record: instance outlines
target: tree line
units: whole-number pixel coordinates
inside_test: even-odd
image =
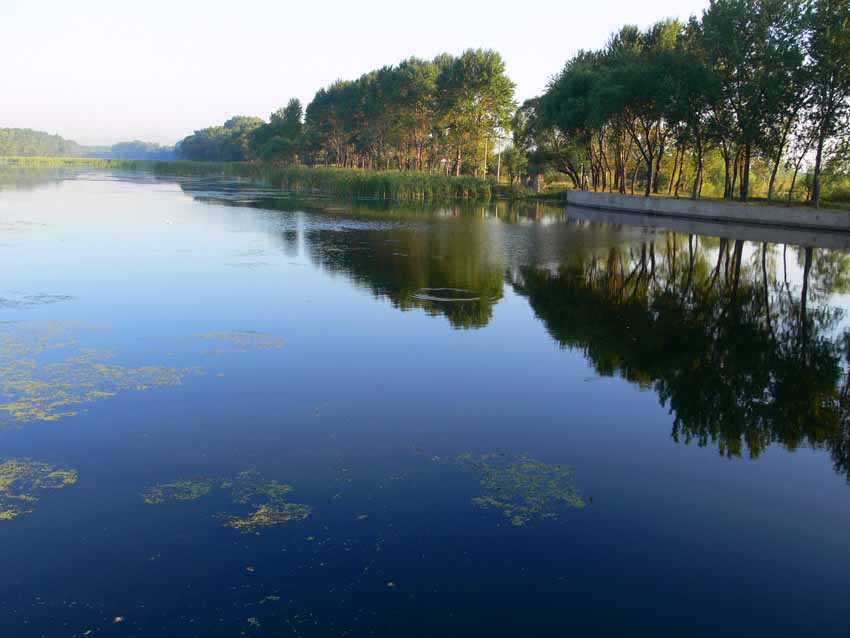
[[[431,60],[413,58],[320,89],[305,109],[297,99],[273,114],[268,122],[256,117],[235,116],[220,126],[199,130],[179,143],[178,154],[187,159],[231,161],[262,160],[286,164],[373,169],[413,170],[485,177],[505,173],[528,184],[529,176],[560,174],[574,188],[649,195],[660,194],[697,198],[708,195],[749,200],[755,193],[773,201],[780,193],[790,201],[801,194],[819,205],[824,175],[847,175],[850,160],[850,4],[847,0],[713,0],[703,14],[688,21],[664,20],[644,30],[625,25],[599,50],[578,52],[551,81],[543,94],[516,107],[513,82],[507,77],[502,57],[492,50],[468,50],[456,57],[445,53]],[[502,153],[502,143],[510,133],[511,146]],[[850,199],[850,180],[844,185]]]
[[[432,60],[413,58],[365,74],[353,81],[341,80],[319,90],[304,110],[297,98],[271,116],[269,122],[250,117],[234,117],[220,126],[197,131],[180,142],[178,152],[187,159],[232,161],[257,159],[298,165],[302,163],[353,168],[414,170],[485,176],[498,140],[504,139],[516,108],[513,83],[506,75],[504,62],[497,52],[479,49],[466,51],[458,57],[443,53]]]
[[[702,16],[683,23],[669,19],[644,30],[625,25],[601,50],[579,52],[550,83],[543,96],[523,103],[514,120],[514,140],[535,169],[551,166],[568,175],[575,188],[634,193],[636,186],[647,196],[664,192],[700,197],[707,177],[707,163],[719,159],[722,197],[749,200],[754,181],[753,166],[758,163],[760,180],[767,183],[767,200],[775,199],[780,171],[788,178],[787,192],[790,201],[805,160],[813,160],[808,195],[817,206],[820,200],[823,171],[834,162],[846,161],[850,107],[850,3],[845,0],[713,0]]]
[[[31,129],[9,128],[0,128],[0,157],[79,157],[127,159],[167,160],[175,157],[175,148],[137,140],[129,142],[120,142],[110,146],[85,146],[57,135]]]
[[[10,128],[0,128],[0,156],[9,156],[32,157],[36,156],[49,157],[77,157],[82,155],[82,147],[73,141],[65,139],[60,136],[30,129]]]

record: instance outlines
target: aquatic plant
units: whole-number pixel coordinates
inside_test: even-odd
[[[267,333],[247,330],[234,330],[232,331],[211,331],[198,336],[203,340],[216,341],[228,344],[234,347],[236,352],[246,352],[251,349],[260,350],[270,350],[283,348],[284,344],[283,339]],[[220,352],[220,349],[213,352]]]
[[[198,478],[153,485],[141,494],[145,503],[150,504],[195,500],[206,495],[214,488],[224,491],[235,506],[246,505],[252,508],[246,514],[220,513],[216,515],[223,525],[244,533],[258,533],[259,529],[293,521],[305,520],[313,511],[309,506],[288,502],[285,496],[294,489],[290,485],[264,479],[261,474],[254,470],[246,470],[231,478],[218,479]]]
[[[239,516],[229,515],[221,517],[224,525],[244,533],[253,533],[261,528],[268,527],[292,521],[298,521],[306,519],[311,513],[311,508],[301,504],[282,502],[275,502],[271,504],[261,504],[245,516]]]
[[[583,508],[585,504],[573,482],[574,472],[568,466],[548,464],[524,454],[516,456],[489,454],[477,456],[464,454],[445,460],[476,473],[480,478],[480,483],[485,493],[471,499],[476,507],[498,509],[515,526],[524,525],[534,517],[551,518],[557,517],[559,509],[565,507]]]
[[[32,293],[27,293],[19,291],[6,291],[7,296],[0,296],[0,309],[20,310],[33,308],[38,306],[58,303],[73,300],[73,296],[58,294]]]
[[[80,327],[74,324],[26,322],[0,322],[0,422],[0,426],[39,420],[50,421],[77,414],[77,406],[128,391],[141,391],[156,387],[179,385],[188,371],[156,365],[128,367],[108,362],[114,356],[108,351],[84,348],[79,345],[75,332]],[[62,359],[45,362],[39,359],[49,350],[53,356],[59,350],[71,353]]]
[[[193,480],[185,480],[151,486],[142,495],[144,502],[148,504],[158,504],[176,501],[186,501],[195,500],[204,496],[210,492],[213,486],[213,482],[206,479],[195,479]]]
[[[120,170],[147,170],[159,175],[176,176],[214,176],[251,179],[268,183],[283,190],[298,193],[323,193],[349,198],[366,198],[408,201],[442,201],[456,199],[487,201],[493,196],[493,186],[487,181],[468,176],[457,176],[417,171],[375,171],[339,168],[284,167],[270,163],[169,160],[152,161],[81,158],[26,158],[0,158],[0,165],[23,167],[101,168]]]
[[[38,493],[48,490],[60,489],[76,484],[78,476],[76,471],[65,469],[29,459],[12,458],[0,463],[0,520],[10,520],[32,512],[34,503],[38,501]]]

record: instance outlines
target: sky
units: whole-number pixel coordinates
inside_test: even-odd
[[[265,117],[295,96],[306,105],[318,89],[340,78],[352,79],[369,70],[396,63],[412,55],[429,59],[442,52],[457,54],[468,48],[493,48],[502,54],[520,102],[541,93],[549,80],[577,50],[603,47],[611,33],[628,23],[645,27],[660,19],[700,14],[709,0],[540,0],[533,2],[490,0],[430,0],[419,3],[381,0],[292,2],[288,0],[145,0],[141,2],[106,0],[0,0],[0,126],[44,130],[86,144],[109,144],[134,138],[170,145],[197,129],[217,124],[236,114]]]

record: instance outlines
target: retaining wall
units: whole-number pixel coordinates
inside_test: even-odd
[[[804,208],[716,201],[633,196],[617,194],[570,190],[567,195],[567,205],[575,205],[589,208],[700,220],[749,224],[791,228],[820,229],[850,233],[850,211],[818,210]]]

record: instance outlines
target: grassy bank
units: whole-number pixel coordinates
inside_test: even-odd
[[[497,195],[504,195],[505,188],[480,179],[407,171],[372,171],[332,168],[283,167],[270,164],[239,162],[200,162],[180,160],[165,161],[121,160],[86,158],[0,158],[5,165],[58,167],[105,168],[128,170],[148,170],[160,175],[187,176],[218,176],[261,180],[287,191],[324,193],[344,197],[412,201],[443,201],[453,199],[485,201]]]

